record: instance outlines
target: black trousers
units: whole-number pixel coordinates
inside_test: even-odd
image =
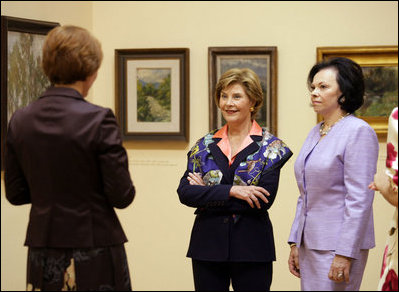
[[[230,281],[234,291],[270,291],[270,288],[272,280],[272,262],[221,262],[201,261],[192,259],[192,263],[195,289],[197,291],[229,291]]]

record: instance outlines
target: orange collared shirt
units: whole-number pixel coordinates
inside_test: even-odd
[[[262,136],[262,129],[254,119],[249,133],[243,141],[240,146],[238,152],[237,150],[237,154],[232,157],[230,156],[232,155],[231,150],[231,145],[230,145],[227,132],[228,126],[227,124],[214,134],[213,138],[221,138],[217,145],[228,159],[229,161],[229,166],[231,166],[235,159],[236,155],[253,142],[252,138],[249,136],[254,135]]]

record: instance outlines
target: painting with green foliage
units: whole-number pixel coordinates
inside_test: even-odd
[[[398,66],[387,66],[385,67],[362,67],[365,80],[365,101],[362,107],[354,113],[358,116],[367,117],[388,117],[394,107],[398,106]]]
[[[45,39],[45,35],[8,31],[8,69],[7,78],[8,84],[7,89],[8,93],[7,112],[8,121],[14,112],[19,108],[24,107],[39,97],[50,84],[48,79],[43,72],[41,68],[41,63],[42,47]]]
[[[171,68],[137,68],[137,122],[171,122]]]

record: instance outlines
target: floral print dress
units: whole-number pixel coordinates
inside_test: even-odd
[[[398,291],[398,209],[397,206],[389,228],[389,234],[384,252],[382,266],[378,288],[379,291]],[[389,176],[393,189],[398,189],[398,108],[395,108],[390,115],[388,127],[387,147],[386,174]]]

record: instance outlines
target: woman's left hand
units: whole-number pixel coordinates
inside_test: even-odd
[[[335,256],[328,275],[329,279],[339,283],[344,281],[349,284],[349,275],[351,264],[351,258],[340,255],[335,255]]]
[[[200,173],[189,173],[188,177],[187,178],[191,186],[192,185],[198,185],[205,186],[205,184]]]

